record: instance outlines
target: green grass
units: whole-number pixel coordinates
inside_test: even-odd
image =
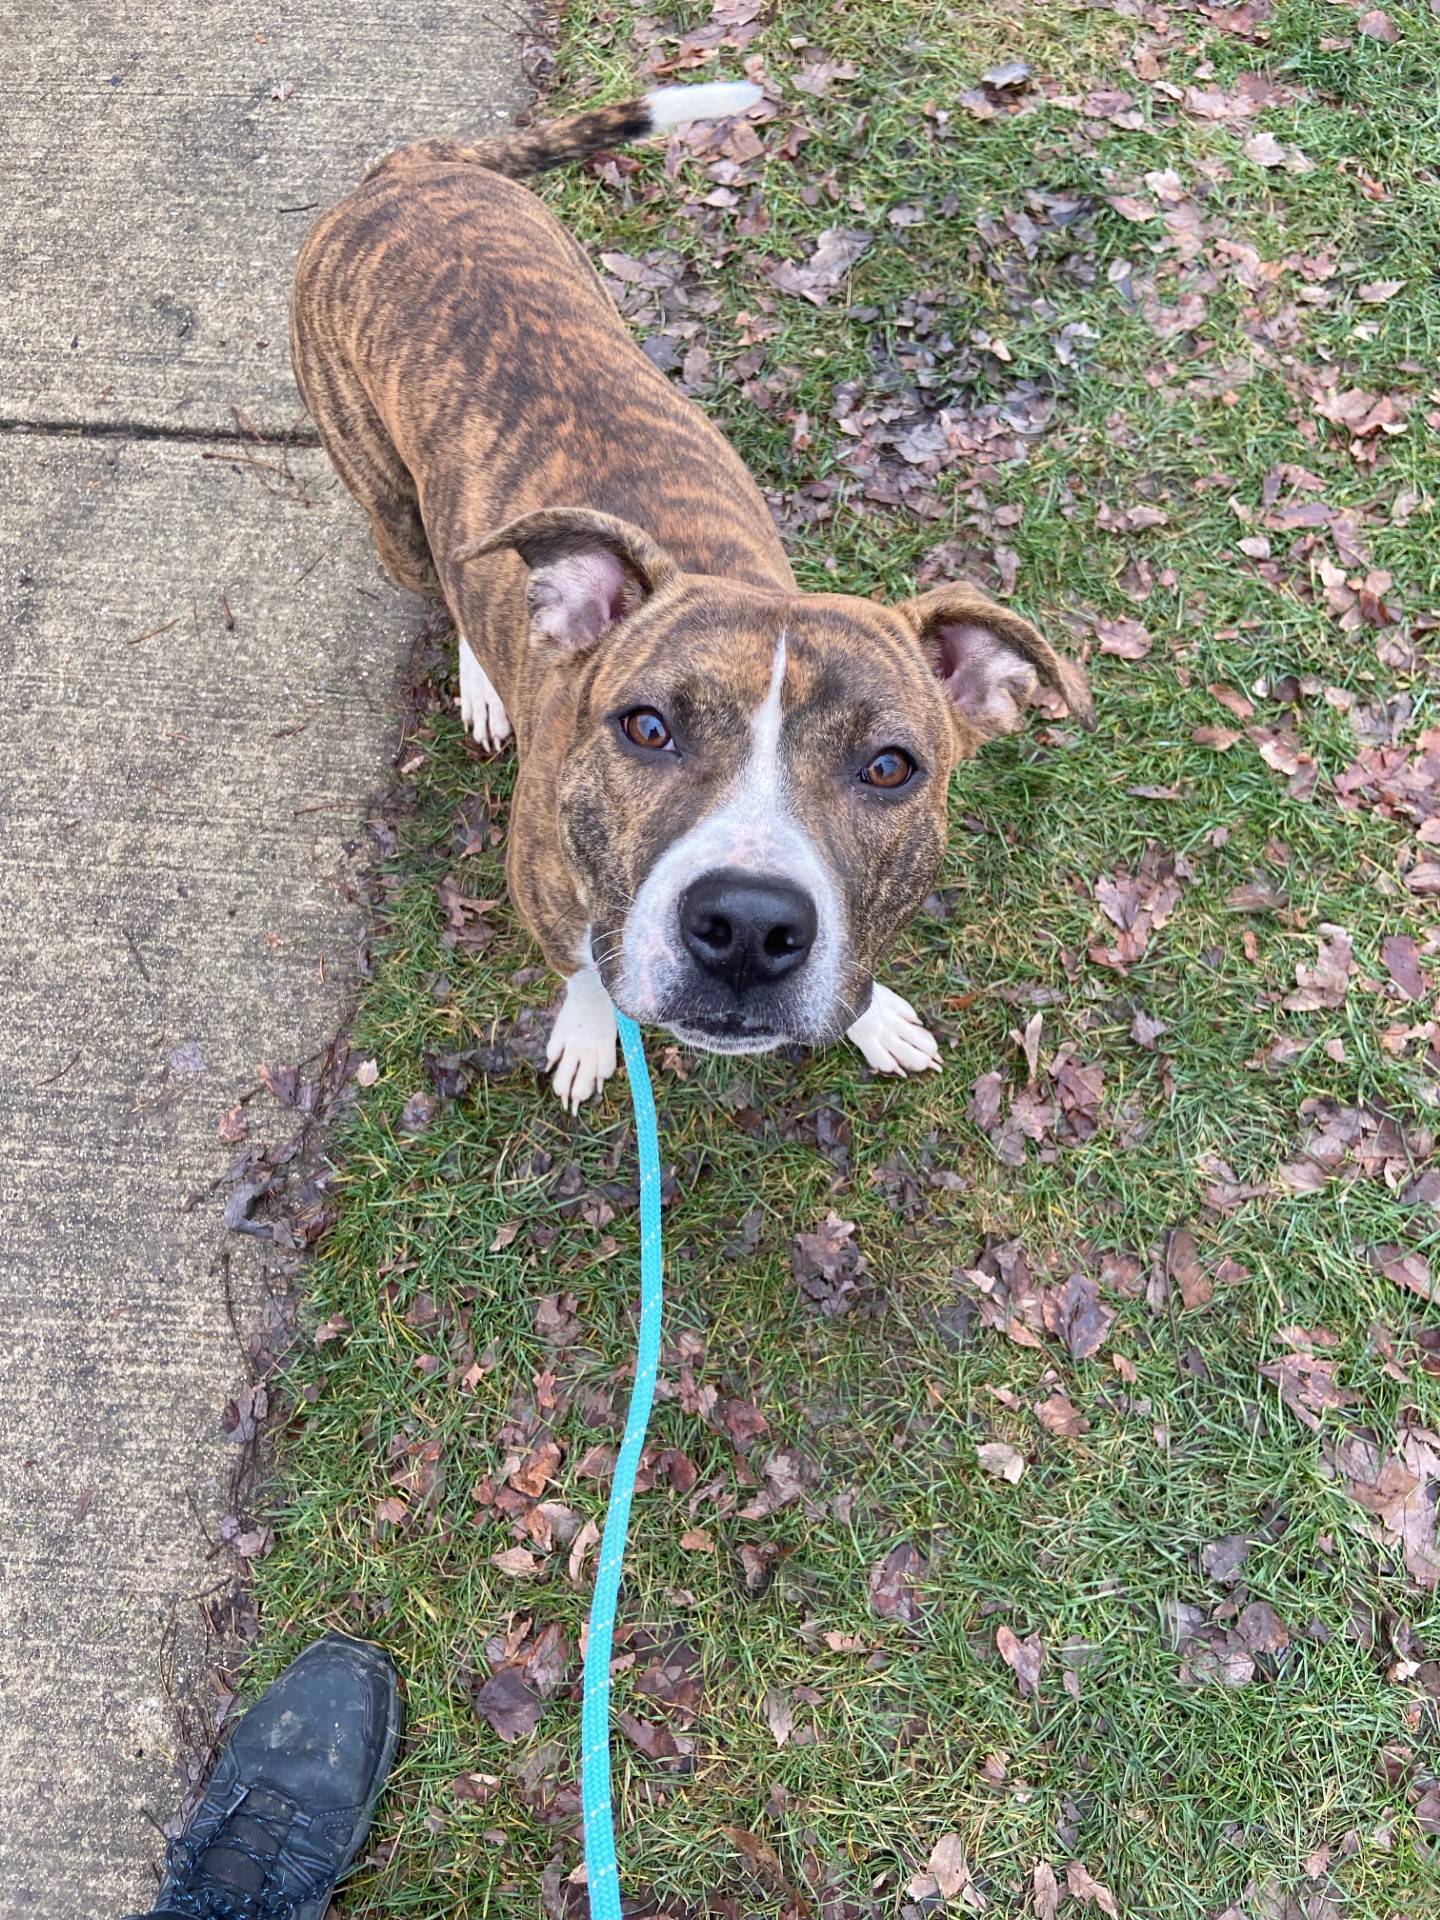
[[[1431,505],[1392,525],[1395,498],[1435,488],[1440,23],[1419,7],[1392,7],[1399,45],[1354,36],[1348,10],[1282,2],[1257,45],[1178,12],[1170,35],[1111,13],[1031,6],[979,18],[924,0],[776,9],[758,39],[700,74],[757,54],[814,131],[793,162],[771,151],[753,170],[771,229],[745,236],[693,159],[671,183],[650,151],[621,191],[588,175],[547,184],[550,201],[591,250],[682,257],[717,374],[706,403],[784,510],[803,582],[901,595],[940,541],[1017,555],[1016,602],[1078,647],[1095,617],[1139,616],[1155,640],[1143,662],[1091,657],[1101,723],[1089,738],[1054,729],[996,745],[957,777],[944,916],[923,914],[899,942],[890,979],[930,1013],[946,1045],[943,1077],[882,1084],[843,1048],[804,1060],[678,1061],[653,1039],[671,1203],[667,1380],[679,1386],[682,1337],[695,1382],[758,1407],[769,1426],[746,1457],[679,1392],[660,1403],[653,1438],[694,1463],[693,1494],[660,1483],[636,1505],[623,1628],[689,1639],[704,1679],[683,1770],[616,1740],[624,1879],[660,1912],[894,1914],[938,1837],[956,1831],[994,1913],[1026,1912],[1034,1863],[1083,1861],[1130,1916],[1290,1915],[1325,1889],[1353,1920],[1428,1912],[1435,1882],[1413,1806],[1435,1753],[1437,1608],[1325,1466],[1345,1425],[1440,1427],[1440,1385],[1407,1342],[1436,1313],[1376,1270],[1369,1249],[1393,1241],[1437,1255],[1435,1213],[1364,1177],[1295,1200],[1276,1183],[1317,1096],[1422,1130],[1435,1111],[1425,1038],[1382,1037],[1430,1017],[1388,990],[1380,942],[1426,919],[1402,884],[1405,826],[1338,801],[1331,785],[1363,745],[1334,696],[1395,710],[1404,741],[1437,724],[1432,670],[1385,666],[1373,631],[1343,632],[1313,585],[1304,532],[1272,531],[1273,584],[1236,547],[1272,469],[1291,462],[1322,482],[1297,496],[1352,510],[1408,624],[1440,597]],[[460,856],[453,817],[467,800],[503,828],[512,768],[478,759],[439,698],[415,730],[415,800],[394,862],[357,1040],[381,1071],[337,1140],[339,1218],[307,1277],[312,1324],[343,1314],[350,1331],[300,1356],[275,1485],[276,1547],[257,1570],[267,1626],[260,1680],[326,1624],[383,1636],[406,1675],[411,1732],[381,1819],[382,1850],[346,1896],[356,1914],[539,1914],[579,1856],[552,1782],[574,1780],[579,1705],[564,1688],[529,1740],[505,1747],[469,1705],[491,1635],[558,1621],[575,1653],[589,1584],[570,1585],[563,1544],[529,1582],[491,1564],[520,1535],[470,1494],[543,1429],[565,1450],[549,1499],[598,1520],[605,1488],[575,1470],[623,1409],[638,1260],[624,1085],[572,1125],[526,1069],[475,1083],[415,1139],[397,1125],[427,1059],[479,1043],[551,991],[507,906],[478,959],[447,949],[436,884],[457,868],[471,896],[503,896],[501,847]],[[941,475],[921,517],[864,501],[833,413],[846,382],[875,405],[913,386],[906,302],[924,288],[955,348],[936,363],[940,393],[967,416],[1035,381],[1055,395],[1043,432]],[[1040,1004],[1045,1059],[1063,1042],[1105,1074],[1095,1136],[1007,1168],[965,1111],[977,1075],[1025,1076],[1011,1038]],[[1137,1288],[1101,1287],[1117,1318],[1094,1359],[1012,1342],[982,1322],[964,1268],[1011,1240],[1045,1279],[1133,1254]],[[1237,1599],[1269,1601],[1291,1634],[1287,1656],[1240,1687],[1185,1683],[1168,1628],[1175,1606],[1222,1607],[1199,1551],[1233,1532],[1253,1536]],[[1124,976],[1086,957],[1105,933],[1093,886],[1157,845],[1194,870],[1172,917]],[[633,91],[632,13],[572,1],[560,26],[558,102]],[[804,1309],[789,1248],[832,1209],[853,1222],[868,1265],[860,1308],[834,1321]],[[1245,738],[1223,754],[1190,736],[1233,719],[1205,689],[1275,684],[1302,681],[1295,706],[1255,693],[1254,727],[1290,721],[1321,777],[1298,799]],[[1260,1373],[1290,1328],[1325,1329],[1353,1404],[1305,1428]],[[878,236],[844,292],[819,311],[770,288],[765,262],[804,258],[834,224]],[[1206,223],[1193,268],[1107,203],[1171,167]],[[1337,385],[1408,398],[1407,427],[1362,464],[1308,390],[1329,368]],[[1228,90],[1257,70],[1284,92],[1243,125],[1195,118],[1126,63],[1151,44],[1167,87]],[[1357,972],[1342,1006],[1305,1014],[1280,1007],[1328,922],[1350,930]],[[1186,1223],[1208,1263],[1239,1263],[1203,1308],[1144,1292],[1171,1229]],[[868,1571],[902,1539],[926,1556],[916,1623],[871,1612]],[[990,64],[1019,56],[1034,70],[1029,112],[980,121],[960,101]],[[444,1479],[398,1530],[376,1525],[377,1505],[430,1442]],[[768,1517],[741,1517],[780,1447],[804,1457],[804,1497]],[[1046,1645],[1038,1697],[1023,1699],[994,1645],[1000,1622]],[[807,42],[861,69],[814,100],[790,87]],[[1118,128],[1059,103],[1100,87],[1133,92],[1142,125]],[[1058,1386],[1090,1422],[1079,1440],[1050,1437],[1030,1410]],[[1309,157],[1307,174],[1258,167],[1242,147],[1261,128]],[[1030,1462],[1014,1487],[977,1470],[977,1444],[1010,1441]],[[1198,330],[1166,340],[1151,322],[1188,287],[1207,303]],[[1235,911],[1226,896],[1258,872],[1286,897],[1282,915]],[[535,1309],[551,1294],[575,1295],[573,1341],[547,1345]],[[1169,514],[1165,528],[1109,534],[1096,516],[1143,501]],[[1227,276],[1229,242],[1281,267],[1258,292]],[[1210,1155],[1265,1192],[1221,1212]],[[1272,1072],[1250,1064],[1283,1032],[1309,1043],[1299,1063]],[[764,1701],[796,1688],[795,1737],[777,1748]],[[843,1181],[816,1137],[815,1113],[850,1130]],[[834,481],[832,517],[801,524],[796,489]],[[740,1547],[779,1550],[763,1593],[747,1592]],[[1129,1038],[1137,1008],[1167,1023],[1157,1053]],[[747,1867],[732,1830],[757,1834],[781,1865]],[[497,1776],[486,1805],[451,1792],[459,1772]],[[1384,1747],[1422,1756],[1410,1779],[1386,1778]],[[617,1704],[663,1722],[624,1671]],[[1027,208],[1036,228],[1030,255],[1002,223]],[[1122,584],[1138,558],[1153,570],[1141,603]],[[926,224],[892,229],[889,209],[922,203]],[[938,142],[924,103],[949,110],[954,138]],[[1381,279],[1404,285],[1378,306],[1356,290]],[[759,1206],[758,1243],[736,1252],[744,1216]],[[1079,208],[1058,226],[1041,194]],[[446,1317],[406,1314],[424,1291]],[[1401,1342],[1388,1370],[1377,1326]]]

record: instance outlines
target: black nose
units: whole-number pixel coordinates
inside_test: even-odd
[[[807,893],[789,881],[724,869],[699,877],[683,893],[678,914],[684,946],[702,970],[725,981],[738,996],[753,985],[773,982],[801,965],[818,933],[816,907]]]

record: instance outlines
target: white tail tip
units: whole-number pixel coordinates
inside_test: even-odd
[[[709,83],[705,84],[668,86],[646,93],[645,101],[650,113],[652,130],[656,131],[690,122],[723,119],[746,110],[763,99],[762,89],[753,83]]]

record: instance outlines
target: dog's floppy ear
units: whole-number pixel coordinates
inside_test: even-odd
[[[938,587],[901,605],[897,610],[915,630],[934,671],[960,717],[984,739],[1015,731],[1023,725],[1024,710],[1042,683],[1060,695],[1072,716],[1089,731],[1095,726],[1093,703],[1085,674],[1079,666],[1057,654],[1028,620],[993,603],[973,585],[962,582]]]
[[[677,574],[676,564],[644,530],[604,512],[582,508],[549,508],[519,517],[455,552],[457,562],[508,549],[518,553],[530,570],[527,599],[534,637],[567,654],[586,651]]]

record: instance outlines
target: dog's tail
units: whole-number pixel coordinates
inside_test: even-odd
[[[604,150],[652,135],[677,124],[727,118],[748,109],[762,98],[762,89],[750,83],[717,83],[666,86],[626,102],[592,109],[525,129],[515,129],[488,139],[470,141],[443,139],[420,142],[392,152],[371,171],[370,178],[400,168],[426,164],[469,164],[518,179],[568,164],[578,163]]]

